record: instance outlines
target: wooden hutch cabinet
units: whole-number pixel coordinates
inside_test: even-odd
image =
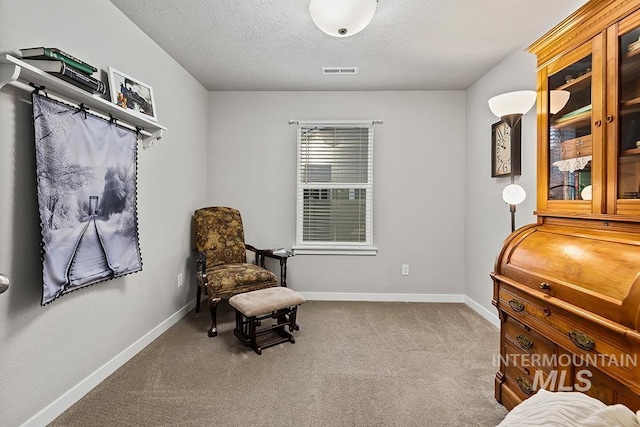
[[[501,323],[500,366],[495,383],[495,398],[509,409],[541,388],[557,391],[582,391],[608,404],[621,403],[640,411],[640,157],[640,0],[591,0],[529,47],[529,51],[537,56],[537,223],[518,229],[505,240],[492,274],[494,285],[493,304],[497,307]],[[555,103],[568,93],[568,100],[564,106]]]

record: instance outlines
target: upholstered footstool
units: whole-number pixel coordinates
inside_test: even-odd
[[[295,343],[293,336],[289,333],[300,329],[296,322],[297,312],[297,306],[305,302],[304,297],[289,288],[283,287],[272,287],[234,295],[229,299],[229,303],[236,311],[236,325],[234,334],[240,341],[249,346],[260,356],[263,349],[285,342]],[[269,318],[276,319],[276,323],[270,326],[263,326],[260,322]],[[257,337],[271,333],[276,336],[269,339],[261,339],[261,343],[257,343]],[[288,326],[289,332],[285,331]]]

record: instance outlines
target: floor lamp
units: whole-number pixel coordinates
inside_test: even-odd
[[[502,195],[504,202],[510,205],[511,221],[511,232],[515,231],[515,218],[516,206],[522,203],[526,198],[526,193],[524,189],[519,185],[515,184],[510,184],[504,188]]]
[[[535,105],[536,95],[536,91],[516,91],[494,96],[488,102],[490,110],[510,127],[510,153],[515,153],[515,139],[513,130],[515,126],[528,111]],[[511,232],[515,231],[515,218],[516,206],[524,201],[526,197],[526,193],[522,187],[514,183],[514,168],[510,167],[510,184],[503,191],[503,200],[510,205],[511,221]]]

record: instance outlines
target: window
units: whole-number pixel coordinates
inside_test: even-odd
[[[373,195],[372,191],[373,173],[373,121],[332,123],[320,122],[302,122],[298,123],[297,146],[297,235],[294,251],[299,254],[352,254],[375,255],[377,249],[373,246],[372,215]]]

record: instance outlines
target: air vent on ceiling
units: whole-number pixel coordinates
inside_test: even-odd
[[[357,74],[358,67],[322,67],[322,74],[327,75],[352,75]]]

